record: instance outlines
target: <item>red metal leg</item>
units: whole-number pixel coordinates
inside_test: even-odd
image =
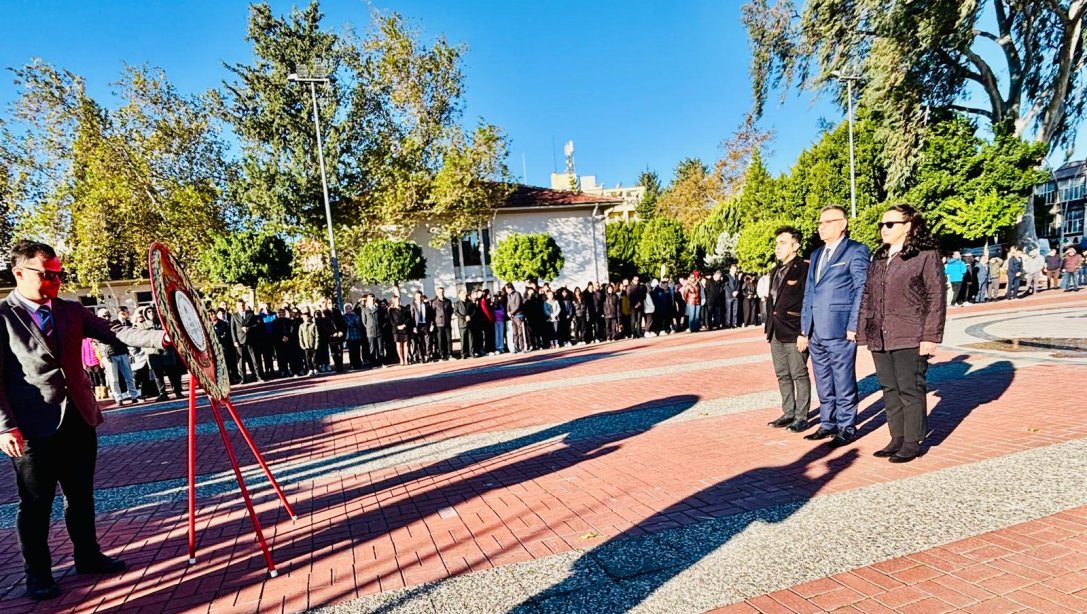
[[[244,425],[232,403],[229,399],[225,399],[221,402],[224,404],[255,457],[262,468],[284,506],[293,520],[297,520],[297,516],[260,452],[247,429]]]
[[[240,469],[238,461],[231,444],[217,403],[214,399],[210,399],[211,409],[219,429],[226,450],[246,505],[255,532],[263,553],[271,577],[276,577],[278,573],[275,567],[257,515]]]
[[[188,539],[189,565],[195,564],[196,541],[195,534],[195,508],[196,434],[196,379],[190,371],[188,418]]]

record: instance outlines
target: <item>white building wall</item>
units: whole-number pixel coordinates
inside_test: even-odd
[[[527,211],[500,211],[495,218],[493,243],[513,233],[546,233],[553,237],[562,251],[565,261],[564,267],[557,279],[551,281],[553,286],[584,287],[589,280],[595,282],[607,279],[607,261],[604,222],[600,210],[596,211],[598,219],[593,219],[593,209],[589,207],[574,209],[547,209]],[[511,281],[518,285],[525,280],[499,280],[503,283]]]

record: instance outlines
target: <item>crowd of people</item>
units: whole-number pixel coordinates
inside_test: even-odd
[[[1075,292],[1087,283],[1087,249],[1080,254],[1074,246],[1067,246],[1062,250],[1052,249],[1043,257],[1037,247],[1026,251],[1017,246],[1010,246],[1005,259],[995,255],[990,256],[987,247],[978,258],[969,253],[963,255],[957,250],[943,260],[947,281],[947,303],[952,306],[1001,300],[1014,300],[1045,290],[1060,289],[1066,292]]]

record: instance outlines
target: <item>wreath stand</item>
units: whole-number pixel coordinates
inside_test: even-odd
[[[279,498],[292,520],[298,520],[294,511],[228,396],[219,401],[211,395],[206,395],[241,492],[256,536],[262,551],[270,576],[274,578],[278,575],[258,517],[242,474],[238,460],[226,429],[221,410],[227,411],[275,490]],[[196,563],[195,504],[196,496],[195,488],[196,466],[196,390],[197,378],[190,370],[190,380],[188,400],[188,551],[189,557],[188,562],[191,566]]]

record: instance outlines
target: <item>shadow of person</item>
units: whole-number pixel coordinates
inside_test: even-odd
[[[824,471],[810,475],[816,462],[835,451],[827,446],[818,446],[789,464],[755,468],[730,478],[692,495],[658,512],[578,558],[565,579],[539,592],[512,610],[519,614],[540,611],[570,611],[602,613],[624,612],[636,606],[675,577],[696,564],[756,523],[781,523],[798,511],[826,485],[859,457],[855,448],[826,461]],[[715,518],[663,531],[653,531],[654,527],[712,502],[733,499],[768,483],[782,481],[790,485],[767,497],[762,506],[747,512]]]
[[[397,475],[375,483],[346,490],[331,489],[314,500],[296,502],[295,507],[300,515],[338,508],[342,510],[362,508],[357,500],[367,495],[395,490],[395,495],[359,514],[338,513],[334,519],[324,521],[303,539],[291,540],[272,546],[283,571],[297,564],[302,567],[344,547],[388,534],[498,489],[513,487],[609,454],[619,449],[623,441],[647,432],[657,425],[690,409],[700,398],[695,395],[675,395],[621,409],[582,417],[501,442],[468,450],[450,459]],[[201,545],[201,556],[215,558],[218,552],[231,549],[232,538],[223,534],[213,542],[205,538]],[[161,597],[154,592],[126,602],[123,607],[135,609],[161,601]],[[192,590],[195,583],[208,580],[194,575],[181,581],[176,590]],[[461,468],[470,468],[468,473],[453,475]],[[245,585],[261,582],[255,579]],[[231,571],[229,565],[221,573]],[[392,573],[399,575],[394,565]]]
[[[924,443],[925,449],[941,445],[951,433],[960,426],[973,411],[1002,397],[1014,381],[1016,368],[1010,360],[997,361],[976,370],[965,355],[960,355],[948,361],[930,365],[927,380],[928,391],[935,394],[940,399],[929,410],[928,426],[929,431]],[[873,432],[886,424],[884,401],[880,398],[858,416],[857,438]]]

